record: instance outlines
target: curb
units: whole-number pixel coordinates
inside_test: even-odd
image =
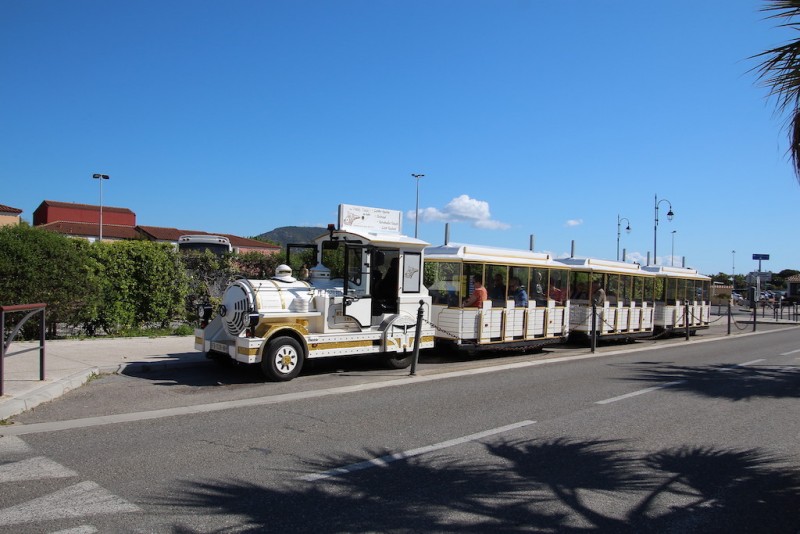
[[[80,387],[87,383],[91,376],[96,375],[100,373],[100,368],[94,367],[63,378],[22,395],[0,403],[0,420],[7,419],[31,409],[43,403],[51,401],[63,395],[67,392]]]
[[[93,375],[106,374],[121,374],[127,372],[133,372],[145,373],[159,370],[188,368],[213,364],[214,362],[204,357],[187,361],[173,361],[135,362],[88,368],[10,399],[0,402],[0,421],[15,416],[32,409],[42,404],[56,399],[68,392],[86,384]]]

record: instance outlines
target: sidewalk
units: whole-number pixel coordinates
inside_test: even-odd
[[[116,373],[132,367],[147,368],[187,366],[201,365],[208,361],[203,354],[194,350],[194,336],[173,336],[154,338],[126,338],[71,340],[47,340],[45,346],[45,381],[40,381],[38,342],[12,342],[4,362],[4,373],[3,395],[0,399],[0,421],[31,409],[40,404],[57,398],[68,391],[82,386],[94,375],[102,373]],[[29,348],[37,348],[33,351],[18,353]]]

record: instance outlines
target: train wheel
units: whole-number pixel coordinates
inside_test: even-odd
[[[302,368],[304,360],[304,356],[302,348],[298,341],[290,337],[284,336],[280,336],[269,341],[263,355],[261,363],[262,371],[269,380],[276,381],[288,381],[298,376]]]
[[[402,357],[402,353],[389,356],[386,360],[388,367],[394,369],[404,369],[409,367],[412,363],[413,357],[413,353],[403,356]]]

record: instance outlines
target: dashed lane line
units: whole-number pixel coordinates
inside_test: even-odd
[[[612,398],[598,401],[594,403],[602,405],[608,404],[644,394],[655,391],[682,384],[688,382],[685,380],[680,380],[666,383],[648,388],[632,392]]]
[[[347,474],[374,467],[383,467],[393,462],[474,441],[493,435],[532,425],[535,421],[527,420],[446,441],[398,453],[383,456],[318,473],[301,476],[300,480],[311,482]]]

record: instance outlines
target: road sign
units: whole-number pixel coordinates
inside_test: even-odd
[[[753,260],[769,260],[769,254],[753,254],[752,257]]]

